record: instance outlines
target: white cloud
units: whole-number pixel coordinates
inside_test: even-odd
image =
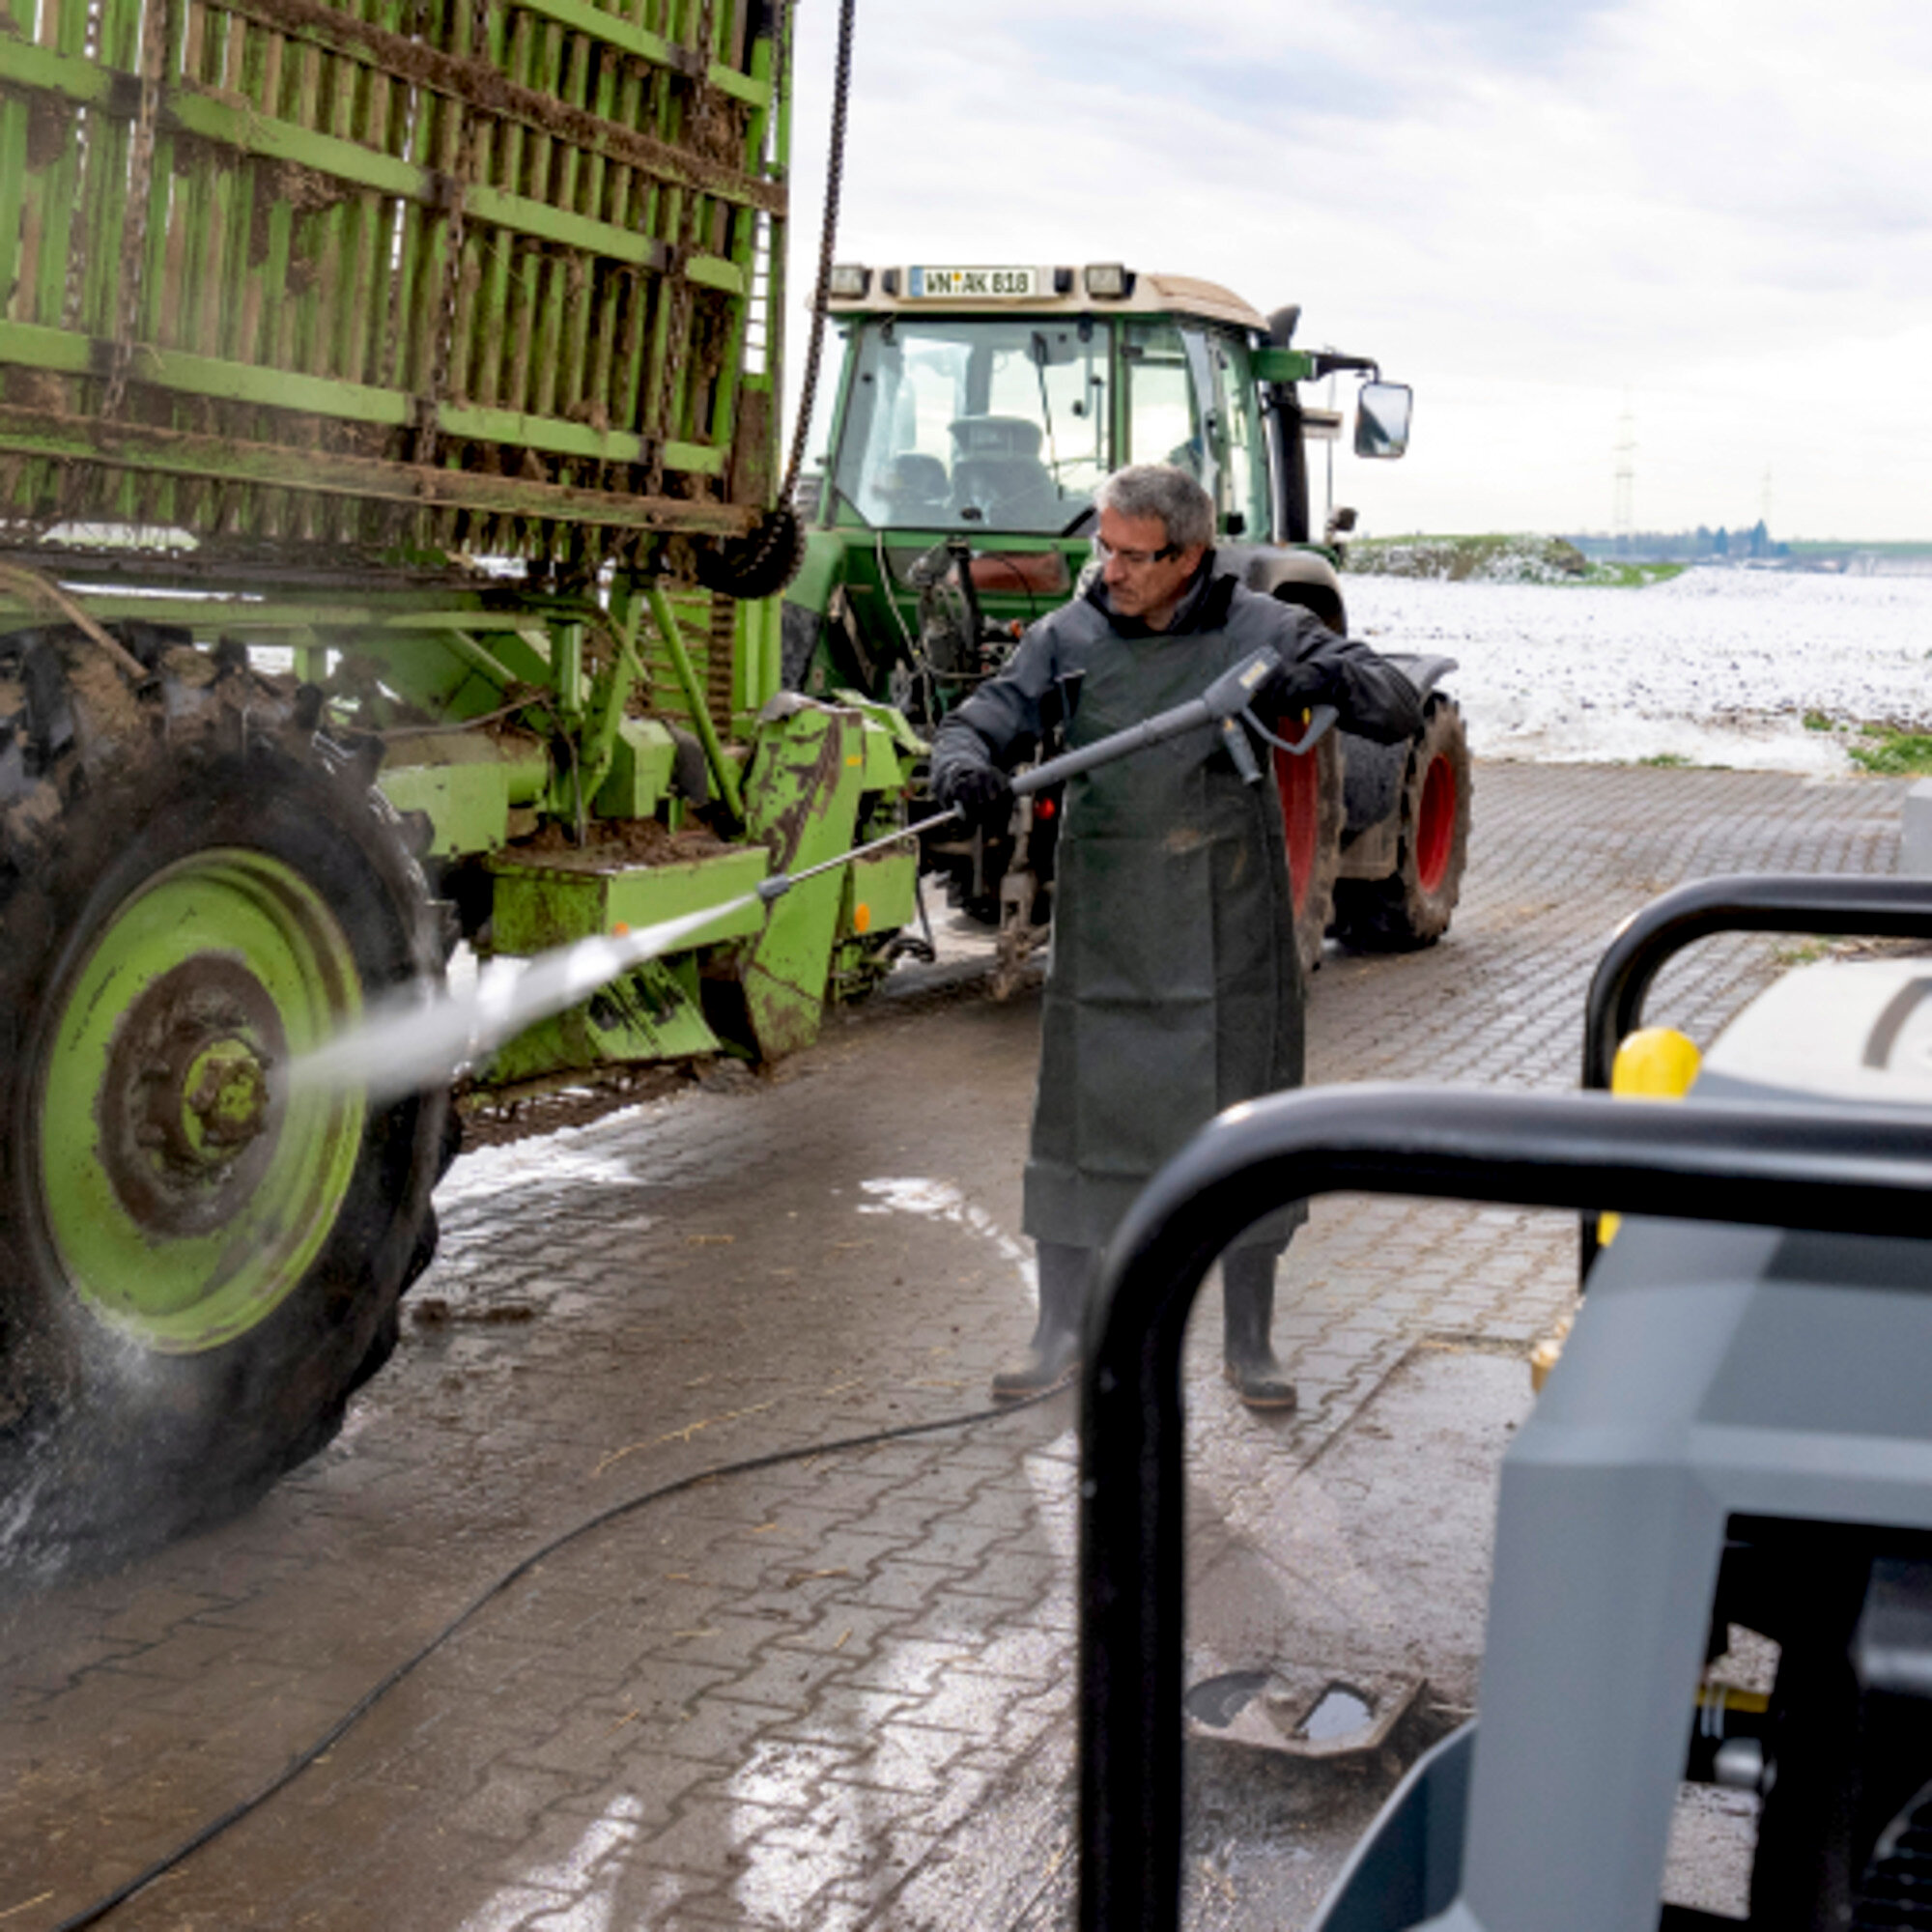
[[[1619,415],[1628,391],[1636,418],[1636,515],[1641,526],[1754,521],[1770,469],[1777,533],[1932,536],[1920,473],[1932,434],[1932,385],[1919,375],[1932,285],[1932,210],[1925,195],[1932,12],[1919,0],[1638,0],[1596,9],[1472,0],[1397,6],[1349,0],[1296,10],[1246,0],[1183,13],[1169,0],[984,0],[967,15],[923,0],[861,11],[840,251],[847,259],[1123,260],[1223,279],[1264,309],[1299,300],[1304,339],[1371,354],[1418,389],[1417,440],[1406,464],[1351,470],[1347,485],[1375,527],[1608,526]],[[815,243],[835,5],[817,0],[801,12],[794,293],[803,296]]]

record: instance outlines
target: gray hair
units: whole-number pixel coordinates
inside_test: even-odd
[[[1172,464],[1143,464],[1124,467],[1101,481],[1093,495],[1096,512],[1111,509],[1126,519],[1156,518],[1162,523],[1168,543],[1182,549],[1214,543],[1214,506],[1207,492],[1188,471]]]

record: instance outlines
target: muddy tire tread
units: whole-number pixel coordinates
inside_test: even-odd
[[[351,904],[380,910],[381,931],[348,927],[366,988],[440,969],[445,950],[434,903],[394,811],[373,785],[367,760],[292,724],[296,688],[174,639],[141,640],[153,676],[135,692],[99,650],[71,631],[0,638],[0,696],[35,683],[9,676],[30,652],[40,668],[41,702],[16,703],[0,735],[26,749],[0,793],[0,1494],[17,1480],[23,1454],[60,1473],[43,1512],[50,1534],[135,1535],[144,1544],[232,1512],[335,1435],[350,1392],[387,1356],[399,1295],[435,1251],[430,1191],[445,1163],[447,1096],[416,1096],[377,1112],[366,1126],[354,1184],[317,1260],[284,1300],[234,1341],[191,1355],[151,1355],[152,1413],[124,1400],[100,1365],[110,1351],[38,1236],[29,1128],[35,1060],[64,982],[148,863],[207,846],[266,841],[311,811],[326,828],[332,872],[314,881],[352,880]],[[45,693],[57,689],[70,716],[56,726]],[[44,676],[50,653],[63,672],[54,686]]]
[[[1434,944],[1449,929],[1466,863],[1470,819],[1472,768],[1460,708],[1448,696],[1433,692],[1425,702],[1424,723],[1410,745],[1399,801],[1398,861],[1394,872],[1382,880],[1345,879],[1337,882],[1333,924],[1338,938],[1351,949],[1368,952],[1416,951]],[[1442,876],[1433,890],[1423,888],[1417,867],[1417,828],[1429,767],[1437,756],[1448,759],[1456,781],[1455,815],[1447,863]]]

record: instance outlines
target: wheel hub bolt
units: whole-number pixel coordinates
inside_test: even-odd
[[[182,1125],[186,1147],[196,1158],[213,1163],[229,1159],[266,1128],[268,1110],[267,1067],[259,1055],[242,1039],[229,1037],[213,1041],[192,1060],[184,1082]]]

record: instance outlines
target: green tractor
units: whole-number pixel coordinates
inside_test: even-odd
[[[1406,446],[1411,395],[1366,358],[1294,348],[1297,308],[1264,317],[1227,290],[1198,279],[1094,265],[835,269],[830,307],[844,336],[843,368],[808,434],[806,565],[785,594],[781,642],[786,685],[822,697],[856,694],[890,702],[924,731],[1003,662],[1026,624],[1074,594],[1090,553],[1093,487],[1126,462],[1172,461],[1192,470],[1216,502],[1221,556],[1238,564],[1251,587],[1307,607],[1334,630],[1348,629],[1336,543],[1354,516],[1337,509],[1318,532],[1311,504],[1309,444],[1338,438],[1343,417],[1303,401],[1301,386],[1339,371],[1363,372],[1352,447],[1364,458],[1399,458]],[[1317,965],[1326,932],[1369,949],[1427,945],[1448,929],[1467,844],[1471,769],[1459,709],[1438,682],[1454,666],[1442,659],[1401,660],[1426,695],[1426,722],[1409,747],[1385,748],[1330,732],[1313,756],[1276,755],[1303,957]],[[968,911],[998,925],[1009,966],[1036,945],[1048,921],[1056,819],[1051,796],[1025,802],[1005,833],[930,838],[926,861],[949,871]]]
[[[435,1252],[434,1187],[455,1146],[449,1098],[305,1093],[283,1078],[291,1063],[408,987],[433,987],[460,945],[486,960],[728,906],[697,946],[641,967],[469,1070],[481,1091],[595,1080],[605,1069],[724,1052],[773,1060],[811,1038],[827,995],[875,980],[914,905],[914,855],[890,851],[748,910],[746,892],[898,824],[920,742],[887,704],[782,691],[778,590],[797,562],[798,525],[779,500],[776,449],[785,214],[784,10],[757,0],[301,8],[0,3],[0,1521],[168,1526],[233,1506],[330,1437],[350,1393],[395,1345],[399,1297]]]

